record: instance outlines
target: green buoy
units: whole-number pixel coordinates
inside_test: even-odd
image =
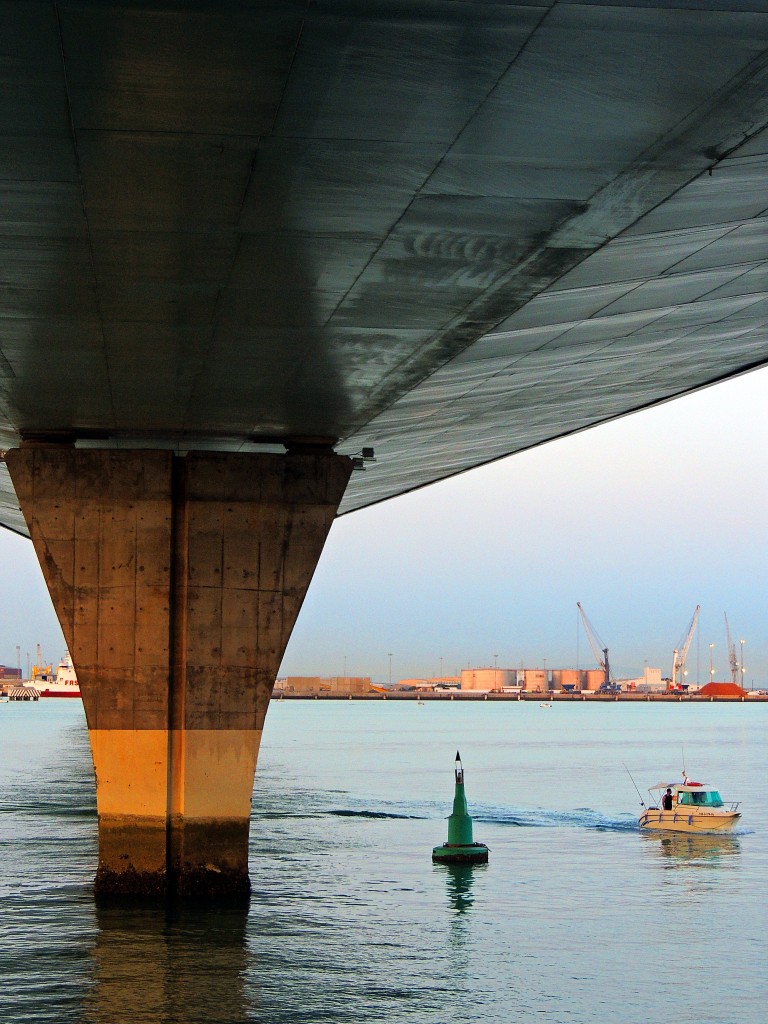
[[[473,826],[472,819],[468,812],[464,786],[464,774],[459,752],[457,750],[455,769],[455,791],[452,814],[448,817],[448,841],[442,845],[433,848],[432,859],[436,863],[461,864],[487,863],[489,850],[485,844],[473,842]]]

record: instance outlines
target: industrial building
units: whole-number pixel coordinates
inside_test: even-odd
[[[300,696],[329,695],[346,696],[361,695],[376,692],[381,689],[374,686],[370,677],[297,677],[289,676],[277,680],[274,690],[274,696],[287,695]]]
[[[419,677],[402,679],[391,689],[405,691],[411,691],[454,690],[460,688],[461,680],[459,676],[437,676],[428,678]]]
[[[669,679],[662,679],[661,669],[646,666],[642,676],[632,679],[618,681],[622,689],[642,693],[654,693],[663,692],[669,689]]]

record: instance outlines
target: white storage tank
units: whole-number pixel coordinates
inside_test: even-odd
[[[601,669],[595,669],[586,671],[586,684],[585,689],[592,691],[596,691],[605,681],[605,672]]]
[[[562,688],[568,687],[574,690],[581,689],[581,671],[573,669],[564,669],[560,671],[559,687]]]
[[[484,692],[500,691],[505,687],[514,686],[516,682],[516,671],[512,670],[495,668],[480,668],[476,669],[464,669],[461,673],[461,690]]]
[[[525,687],[526,691],[539,692],[548,690],[547,674],[545,670],[541,669],[525,669]]]

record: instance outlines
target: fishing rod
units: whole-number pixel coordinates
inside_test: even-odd
[[[643,808],[646,808],[646,806],[641,793],[639,789],[636,784],[634,779],[629,771],[628,767],[623,762],[623,765],[628,774],[637,793],[640,798],[640,803]]]

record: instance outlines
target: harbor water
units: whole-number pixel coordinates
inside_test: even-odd
[[[248,908],[95,904],[91,889],[97,855],[94,783],[82,706],[78,700],[0,705],[0,1016],[17,1024],[177,1024],[325,1024],[331,1022],[561,1024],[762,1024],[768,994],[766,880],[768,876],[768,704],[523,704],[273,700],[267,719],[254,796],[250,854],[253,891]],[[640,803],[628,770],[640,789],[679,776],[684,755],[689,776],[718,786],[724,798],[742,801],[740,827],[730,836],[651,835],[636,829]],[[444,840],[453,796],[453,762],[460,749],[475,838],[491,847],[488,866],[450,867],[431,863],[431,848]]]

